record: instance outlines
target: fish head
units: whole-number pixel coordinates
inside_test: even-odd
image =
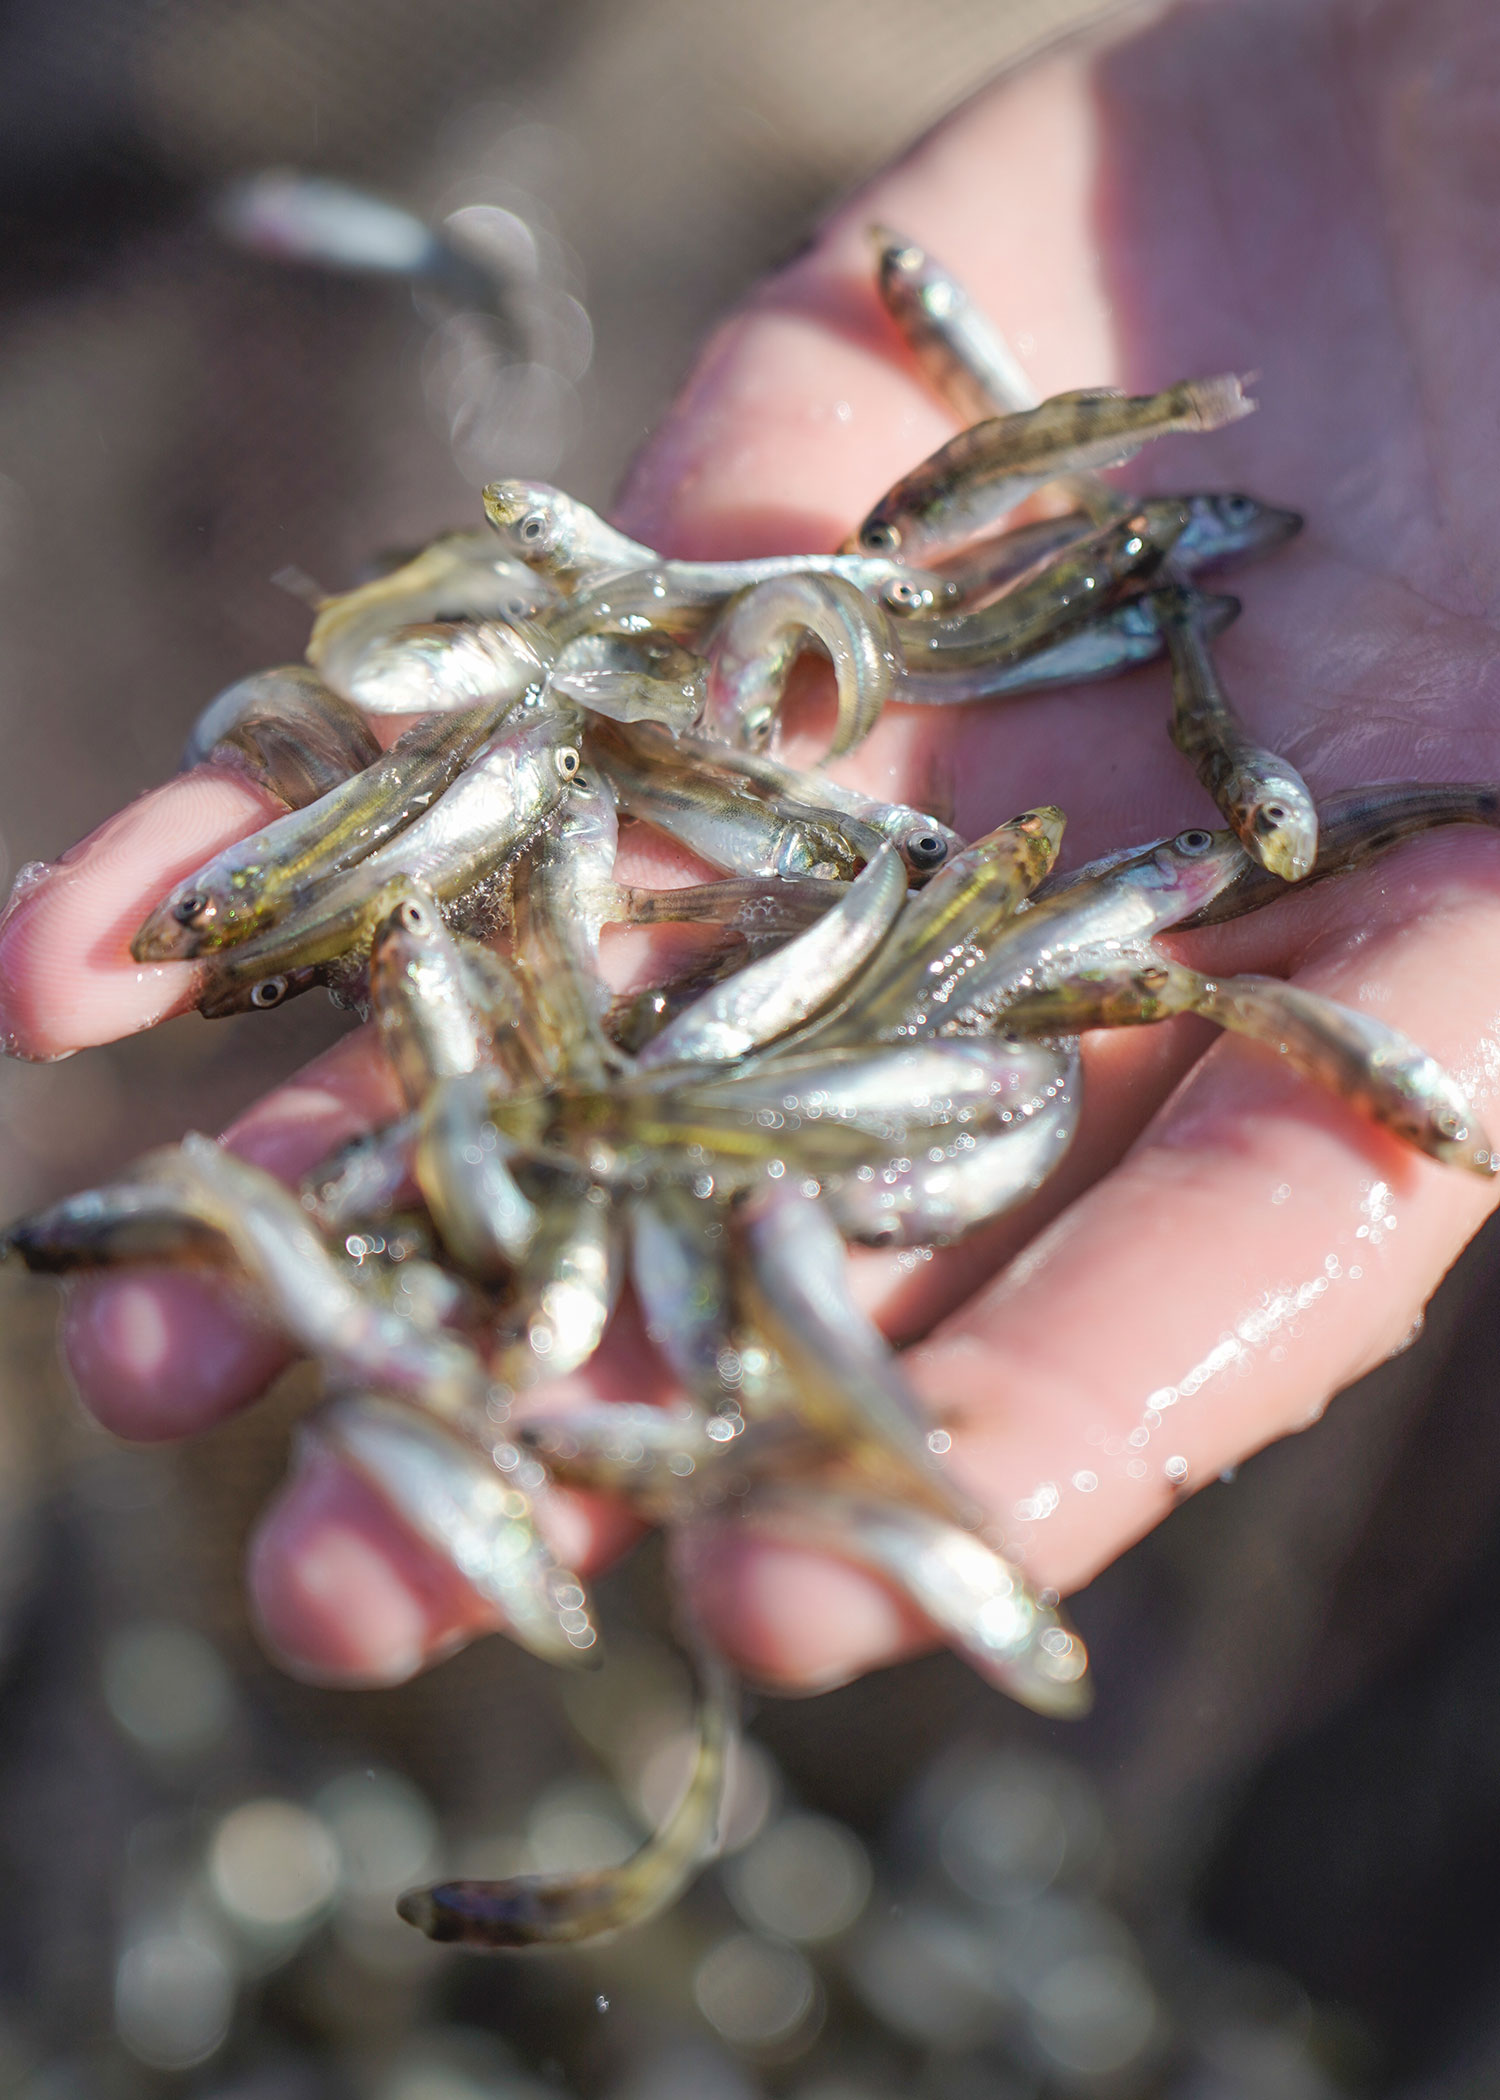
[[[202,871],[179,882],[150,912],[131,942],[131,954],[139,963],[191,959],[228,945],[255,930],[260,914],[242,900],[232,877]]]
[[[1195,571],[1230,558],[1245,558],[1269,552],[1296,535],[1305,523],[1300,513],[1264,502],[1242,491],[1197,493],[1185,499],[1190,516],[1175,550],[1177,559]]]
[[[491,483],[482,491],[486,516],[510,552],[528,566],[552,574],[570,565],[575,537],[570,498],[548,483],[522,479],[510,479]]]
[[[395,994],[397,986],[410,981],[415,987],[429,972],[430,961],[448,945],[445,926],[435,901],[419,883],[404,879],[395,887],[396,894],[375,925],[370,954],[370,982],[372,998],[377,1009]]]

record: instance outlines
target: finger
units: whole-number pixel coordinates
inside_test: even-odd
[[[62,1334],[65,1357],[82,1400],[115,1433],[135,1439],[174,1438],[207,1427],[256,1397],[292,1354],[244,1286],[200,1270],[142,1267],[80,1279],[67,1289]],[[345,1140],[400,1113],[401,1101],[392,1072],[371,1030],[362,1030],[334,1046],[293,1080],[259,1102],[224,1133],[230,1147],[290,1184]]]
[[[506,1630],[503,1615],[462,1576],[449,1559],[411,1531],[367,1484],[329,1453],[313,1446],[296,1461],[291,1478],[263,1512],[248,1553],[248,1581],[258,1632],[272,1655],[296,1676],[324,1684],[367,1686],[400,1683],[485,1632]],[[561,1562],[585,1575],[620,1551],[636,1531],[619,1509],[593,1498],[556,1491],[538,1508],[538,1521]]]
[[[137,1032],[193,1005],[197,972],[191,963],[136,964],[129,945],[147,914],[167,889],[226,845],[283,811],[284,806],[241,774],[205,765],[141,796],[53,864],[22,871],[0,926],[0,1038],[11,1055],[48,1060]]]

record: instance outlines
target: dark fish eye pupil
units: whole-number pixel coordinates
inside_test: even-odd
[[[894,546],[896,537],[893,527],[882,523],[875,523],[866,527],[862,536],[866,547],[877,552],[882,552]]]
[[[907,859],[913,864],[920,867],[934,867],[947,857],[947,842],[934,832],[912,834],[906,842]]]
[[[530,513],[522,519],[519,530],[522,537],[531,542],[539,541],[544,535],[546,528],[545,518],[539,513]]]
[[[1182,850],[1193,853],[1203,852],[1212,844],[1212,833],[1202,829],[1194,829],[1181,834],[1177,842]]]
[[[208,901],[204,896],[194,893],[180,900],[175,909],[174,916],[183,926],[190,926],[197,922],[208,910]]]
[[[275,1006],[282,1000],[287,988],[287,980],[283,977],[275,977],[255,987],[251,995],[252,1005],[263,1009]]]

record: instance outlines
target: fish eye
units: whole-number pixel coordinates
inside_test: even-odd
[[[1201,854],[1209,850],[1214,842],[1213,833],[1205,829],[1195,828],[1179,834],[1173,842],[1176,848],[1181,852],[1193,855]]]
[[[560,747],[555,754],[555,762],[558,770],[565,779],[571,779],[578,773],[581,761],[579,751],[573,747]]]
[[[902,843],[903,856],[913,869],[929,870],[937,867],[947,858],[948,842],[938,833],[931,831],[917,831],[906,836]]]
[[[1281,804],[1270,804],[1265,807],[1262,814],[1265,824],[1272,826],[1279,825],[1287,819],[1287,810]]]
[[[1229,494],[1222,498],[1221,506],[1224,519],[1230,524],[1238,526],[1248,524],[1253,518],[1256,508],[1254,500],[1243,494]]]
[[[877,554],[893,553],[899,544],[899,534],[896,528],[888,522],[872,521],[863,527],[860,534],[860,541],[867,551]]]
[[[924,608],[928,601],[928,593],[915,583],[902,579],[893,579],[884,586],[883,596],[886,603],[892,610],[904,613],[916,612]]]
[[[775,709],[768,705],[762,705],[749,711],[743,719],[742,728],[746,741],[755,745],[763,744],[769,736],[775,717]]]
[[[406,899],[397,907],[397,917],[400,924],[406,931],[419,935],[427,933],[430,929],[430,922],[425,908],[416,900]]]
[[[1162,966],[1148,965],[1140,971],[1140,981],[1143,986],[1152,990],[1158,989],[1168,981],[1168,971]]]
[[[181,898],[173,909],[173,916],[177,922],[185,927],[195,926],[211,913],[211,900],[203,894],[193,893]]]
[[[273,1008],[281,1003],[288,991],[288,979],[283,975],[278,975],[255,985],[250,994],[250,1005],[259,1011]]]
[[[516,527],[518,537],[530,545],[535,546],[540,545],[548,535],[549,522],[545,513],[539,510],[533,510],[523,515]]]

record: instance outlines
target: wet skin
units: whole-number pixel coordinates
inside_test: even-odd
[[[1428,8],[1350,0],[1214,0],[1135,19],[1114,44],[1078,44],[985,92],[840,212],[811,249],[724,324],[631,481],[618,515],[626,530],[677,555],[713,557],[836,545],[885,488],[953,429],[904,354],[869,281],[868,221],[880,217],[931,243],[1027,353],[1039,392],[1110,382],[1141,391],[1190,372],[1258,368],[1259,415],[1211,437],[1162,443],[1121,477],[1130,488],[1244,487],[1308,514],[1305,537],[1239,582],[1246,613],[1219,646],[1245,721],[1322,795],[1364,780],[1496,778],[1500,380],[1489,322],[1500,30],[1480,0],[1436,0]],[[1314,1418],[1331,1394],[1391,1351],[1494,1199],[1479,1182],[1405,1151],[1246,1046],[1180,1020],[1089,1042],[1085,1124],[1064,1170],[1023,1211],[907,1273],[878,1253],[856,1257],[859,1286],[953,1434],[952,1468],[987,1503],[1032,1580],[1074,1589],[1226,1465]],[[1380,1014],[1443,1059],[1491,1120],[1500,1112],[1500,840],[1466,829],[1403,845],[1379,865],[1174,945],[1197,966],[1276,973]],[[842,772],[878,793],[923,805],[951,781],[956,825],[971,837],[1013,811],[1057,799],[1068,810],[1067,862],[1214,817],[1204,792],[1163,734],[1160,666],[1106,686],[942,714],[893,709]],[[264,821],[265,800],[243,780],[205,770],[173,783],[104,828],[0,932],[0,1020],[19,1046],[44,1055],[133,1031],[191,1002],[189,965],[133,966],[126,943],[154,899],[223,843]],[[282,1492],[252,1547],[252,1591],[267,1639],[302,1674],[345,1683],[401,1679],[489,1623],[470,1591],[336,1466],[320,1460]],[[144,1273],[79,1285],[67,1311],[67,1346],[80,1385],[103,1420],[132,1436],[184,1435],[254,1398],[280,1359],[209,1281]],[[712,1632],[761,1679],[806,1688],[841,1679],[929,1641],[891,1592],[850,1565],[741,1533],[695,1536],[692,1581]],[[234,1143],[289,1176],[362,1123],[399,1112],[396,1086],[369,1037],[355,1037],[236,1125]],[[627,1313],[572,1394],[640,1399],[666,1389]],[[629,1526],[603,1503],[559,1496],[548,1508],[558,1555],[585,1572],[616,1551]]]

